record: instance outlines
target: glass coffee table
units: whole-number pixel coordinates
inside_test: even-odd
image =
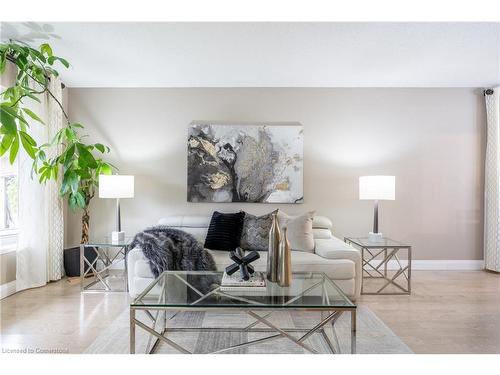
[[[213,352],[222,353],[282,338],[288,339],[309,353],[319,352],[305,341],[312,335],[320,335],[331,353],[338,353],[340,348],[335,332],[335,322],[345,312],[350,313],[350,344],[351,354],[356,352],[356,306],[341,290],[336,284],[323,273],[293,273],[293,279],[290,287],[281,287],[277,284],[267,281],[266,289],[257,291],[223,291],[220,286],[223,273],[212,271],[165,271],[142,292],[130,305],[130,353],[136,353],[136,327],[146,331],[150,336],[145,352],[154,354],[160,341],[182,353],[193,353],[169,338],[169,334],[175,332],[199,332],[211,331],[234,332],[253,332],[270,333],[267,336],[230,346]],[[231,312],[245,314],[253,318],[251,323],[241,327],[178,327],[170,324],[177,314],[184,311],[215,312]],[[318,318],[312,326],[307,328],[295,328],[279,327],[270,321],[268,317],[279,311],[299,311],[303,313],[315,313]],[[331,328],[333,340],[328,336],[325,328]],[[138,311],[141,315],[147,322],[141,320]]]

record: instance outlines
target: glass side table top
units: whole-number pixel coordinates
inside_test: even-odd
[[[345,237],[345,240],[366,248],[370,248],[393,247],[411,247],[410,245],[384,237],[379,241],[371,241],[366,237]]]
[[[122,247],[127,246],[132,242],[133,238],[132,236],[128,237],[127,237],[122,241],[116,242],[112,242],[111,237],[107,236],[109,237],[104,237],[92,239],[87,243],[82,245],[90,247],[94,246],[103,247]]]
[[[216,308],[220,307],[229,308],[240,308],[244,307],[261,308],[315,308],[327,310],[331,308],[352,308],[356,307],[334,282],[323,273],[293,273],[291,287],[281,287],[277,284],[266,280],[266,288],[254,291],[224,291],[220,289],[223,273],[214,271],[165,271],[140,294],[132,303],[131,307],[163,307]]]

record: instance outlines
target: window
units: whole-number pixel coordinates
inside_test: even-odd
[[[18,210],[19,206],[18,185],[18,167],[17,160],[12,166],[8,160],[8,156],[5,155],[0,158],[0,253],[5,253],[11,251],[15,251],[17,248],[18,232]]]

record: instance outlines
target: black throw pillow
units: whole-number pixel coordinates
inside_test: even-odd
[[[244,212],[232,213],[222,213],[215,211],[212,216],[205,241],[204,247],[208,249],[217,250],[233,251],[239,246],[245,213]]]

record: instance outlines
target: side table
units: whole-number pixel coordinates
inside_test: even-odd
[[[362,281],[361,294],[374,295],[379,294],[394,295],[403,294],[407,295],[411,294],[411,246],[385,237],[381,241],[373,242],[364,237],[362,238],[344,237],[345,242],[360,249],[362,257]],[[372,285],[365,285],[367,279],[377,279],[381,281]],[[400,257],[400,252],[406,252],[406,260]],[[391,265],[389,268],[388,263],[392,260]]]
[[[104,239],[89,241],[89,243],[80,245],[80,276],[81,292],[128,292],[128,280],[127,255],[132,238],[127,238],[123,241],[117,243],[113,243],[110,238],[102,238]],[[85,257],[85,248],[89,248],[95,251],[96,257],[92,262]],[[111,284],[113,278],[123,278],[123,288],[117,287]],[[112,268],[121,262],[124,262],[123,270]],[[89,266],[85,272],[85,264]],[[90,273],[93,277],[86,278]]]

